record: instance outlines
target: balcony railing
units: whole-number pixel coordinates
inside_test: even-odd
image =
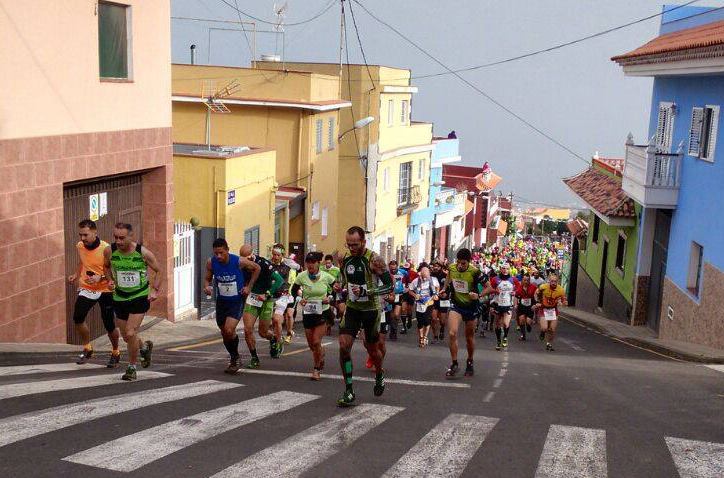
[[[683,153],[680,147],[678,153],[660,153],[653,145],[634,145],[632,141],[626,143],[626,154],[622,185],[625,192],[636,201],[646,207],[675,208],[678,201],[678,191],[680,186],[681,168]]]
[[[415,186],[406,187],[398,189],[398,202],[397,207],[399,213],[403,213],[415,208],[419,205],[422,199],[419,186],[415,184]]]

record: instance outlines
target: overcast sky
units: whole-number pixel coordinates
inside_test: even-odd
[[[586,159],[598,151],[603,156],[623,157],[625,137],[631,131],[638,143],[646,141],[652,82],[649,78],[627,78],[609,57],[634,49],[657,35],[660,16],[604,36],[530,58],[462,74],[464,77],[501,103]],[[572,40],[660,12],[662,0],[360,0],[364,5],[453,69],[492,62]],[[585,164],[497,107],[452,75],[412,81],[420,90],[413,98],[412,119],[433,122],[435,135],[445,135],[453,128],[458,134],[464,164],[480,166],[486,160],[503,179],[500,187],[505,194],[511,191],[520,199],[567,205],[579,204],[559,179],[586,168]],[[209,30],[213,28],[234,28],[234,25],[173,19],[172,24],[172,61],[189,63],[189,44],[197,44],[197,62],[221,65],[249,66],[251,56],[241,31]],[[352,4],[368,62],[412,69],[413,76],[441,72],[442,68],[367,15],[359,6]],[[318,19],[303,25],[286,27],[286,59],[290,61],[339,61],[339,8],[337,4]],[[239,20],[236,11],[219,0],[172,0],[172,16],[233,20]],[[289,0],[285,23],[306,19],[321,11],[332,0]],[[240,9],[264,20],[274,21],[273,0],[237,0]],[[276,35],[257,33],[257,53],[275,53]],[[350,25],[350,61],[363,62]],[[724,1],[704,0],[695,5],[723,6]],[[270,30],[270,25],[257,24],[257,30]]]

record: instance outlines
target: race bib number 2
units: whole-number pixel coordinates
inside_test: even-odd
[[[238,295],[237,283],[234,281],[232,282],[221,282],[217,283],[219,292],[220,295],[226,297],[234,297]]]

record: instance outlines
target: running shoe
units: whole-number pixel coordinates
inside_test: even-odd
[[[131,365],[129,365],[126,370],[124,374],[122,375],[121,379],[125,381],[133,381],[137,380],[137,372],[135,367]]]
[[[528,340],[526,338],[526,336],[522,335],[519,337],[519,341],[524,341]]]
[[[290,344],[292,340],[292,335],[289,334],[285,336],[283,340],[285,344]]]
[[[466,364],[466,368],[464,373],[464,377],[465,376],[469,377],[474,375],[473,361],[472,360],[468,360]]]
[[[281,340],[277,342],[277,358],[281,357],[283,353],[285,342],[284,344],[284,340]]]
[[[400,331],[400,334],[403,335],[407,334],[407,329],[403,326]]]
[[[366,368],[368,369],[372,369],[374,366],[373,362],[370,356],[368,355],[366,363]]]
[[[346,390],[342,395],[337,401],[338,406],[343,407],[347,407],[354,406],[355,396],[354,392],[351,390]]]
[[[546,343],[546,350],[549,351],[555,351],[555,350],[552,344],[550,343]]]
[[[116,354],[111,354],[107,363],[107,368],[115,368],[119,366],[120,358],[120,353]]]
[[[277,342],[275,337],[271,337],[269,340],[270,344],[270,357],[273,358],[278,358],[278,353]]]
[[[545,332],[540,332],[539,336],[539,340],[542,341],[545,339]]]
[[[498,351],[500,351],[502,347],[502,345],[501,341],[498,341],[496,344],[495,350]]]
[[[321,378],[321,373],[319,369],[315,368],[314,368],[310,378],[314,381],[319,381]]]
[[[448,369],[445,373],[446,377],[454,377],[457,373],[459,367],[457,363],[452,363]]]
[[[507,348],[508,344],[508,340],[506,336],[504,339],[503,337],[502,344],[503,348]]]
[[[374,396],[378,397],[382,395],[384,392],[385,387],[384,380],[384,371],[379,372],[381,373],[376,374],[375,381],[374,390],[373,388]]]
[[[145,347],[140,350],[139,353],[141,360],[140,360],[142,368],[148,368],[151,364],[151,359],[153,346],[153,342],[149,340],[144,342]]]
[[[77,364],[81,365],[87,363],[87,361],[91,358],[93,354],[93,350],[91,349],[84,349],[76,361],[76,365]]]
[[[224,371],[224,373],[231,374],[236,374],[238,371],[240,367],[240,363],[239,358],[231,358],[227,367]]]
[[[529,334],[532,330],[532,326],[530,324],[526,324],[526,330]]]
[[[260,362],[258,357],[253,356],[250,360],[246,368],[251,369],[258,369],[260,366]]]

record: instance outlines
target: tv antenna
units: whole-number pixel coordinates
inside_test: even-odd
[[[281,56],[284,60],[285,41],[285,37],[284,20],[286,13],[288,9],[288,2],[285,1],[280,7],[275,2],[273,7],[274,13],[277,19],[274,25],[274,30],[276,31],[275,46],[275,55],[279,54],[279,38],[281,37],[282,46],[281,50]]]
[[[231,112],[224,102],[224,99],[229,97],[241,87],[237,79],[233,79],[220,89],[215,89],[215,80],[204,80],[202,87],[201,97],[204,101],[207,108],[206,117],[206,139],[207,149],[211,151],[211,113],[216,113],[225,114]]]

